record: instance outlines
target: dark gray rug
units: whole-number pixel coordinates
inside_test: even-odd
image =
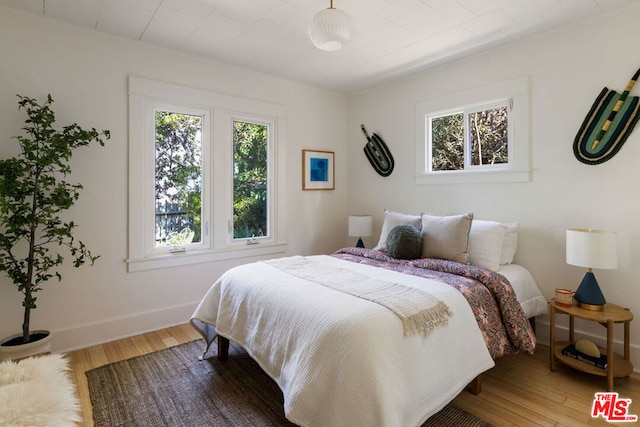
[[[164,350],[96,368],[86,373],[93,410],[95,427],[138,426],[148,427],[169,426],[295,426],[284,418],[282,393],[276,384],[241,347],[231,342],[228,361],[220,362],[214,357],[204,361],[197,360],[204,347],[202,339]],[[458,427],[462,426],[487,427],[491,425],[450,404],[426,422],[422,427]],[[215,354],[215,343],[210,352]]]

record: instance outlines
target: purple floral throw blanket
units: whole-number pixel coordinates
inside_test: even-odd
[[[427,258],[412,260],[402,260],[391,257],[382,252],[369,249],[348,247],[336,251],[332,256],[348,261],[375,266],[403,273],[427,278],[443,282],[455,288],[464,295],[472,309],[491,355],[495,359],[504,355],[522,352],[533,355],[536,344],[535,335],[523,310],[516,298],[515,292],[505,277],[488,269],[439,259]]]

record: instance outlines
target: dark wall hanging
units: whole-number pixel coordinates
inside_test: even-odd
[[[392,155],[384,141],[375,133],[370,137],[363,124],[362,123],[361,128],[368,141],[364,148],[365,154],[374,170],[383,177],[389,176],[392,172],[394,167],[394,160]]]
[[[622,94],[605,87],[599,94],[581,126],[575,138],[573,147],[576,158],[586,164],[600,164],[612,158],[620,149],[632,131],[640,116],[640,105],[639,98],[635,96],[627,97],[640,75],[640,68],[632,78]]]

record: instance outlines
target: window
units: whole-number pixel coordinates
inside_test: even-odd
[[[285,120],[285,109],[271,104],[131,77],[129,81],[129,250],[128,271],[135,271],[258,255],[285,253],[284,226],[284,174],[278,174],[278,164],[284,164],[284,150],[278,150],[278,146],[284,144],[284,133],[279,124]]]
[[[509,163],[509,128],[508,113],[510,101],[501,101],[497,103],[466,107],[460,111],[439,113],[427,115],[427,137],[430,150],[429,163],[429,171],[434,172],[469,170],[476,168],[499,168]]]
[[[518,79],[421,102],[416,106],[417,118],[417,140],[416,144],[417,160],[417,173],[416,182],[420,184],[445,183],[490,182],[521,182],[530,180],[529,149],[529,107],[528,82],[526,78]]]
[[[206,111],[199,114],[181,112],[177,109],[168,110],[155,108],[155,175],[155,201],[155,230],[154,249],[168,248],[173,251],[184,251],[188,245],[196,245],[205,243],[205,232],[202,221],[203,215],[203,136],[209,136],[209,132],[203,128],[207,115]]]
[[[233,142],[234,152],[233,229],[234,239],[251,239],[269,237],[268,210],[268,167],[269,125],[249,122],[244,120],[233,120]]]

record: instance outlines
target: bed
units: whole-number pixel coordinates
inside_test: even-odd
[[[494,358],[519,352],[533,354],[537,342],[528,319],[546,311],[546,303],[529,272],[523,267],[512,263],[499,265],[494,269],[439,258],[397,259],[379,246],[373,249],[344,248],[331,255],[297,256],[257,262],[232,268],[216,281],[199,304],[191,320],[209,346],[218,336],[219,356],[224,358],[229,339],[241,345],[278,384],[283,393],[285,415],[291,422],[303,426],[418,426],[442,408],[483,372],[494,366]]]

